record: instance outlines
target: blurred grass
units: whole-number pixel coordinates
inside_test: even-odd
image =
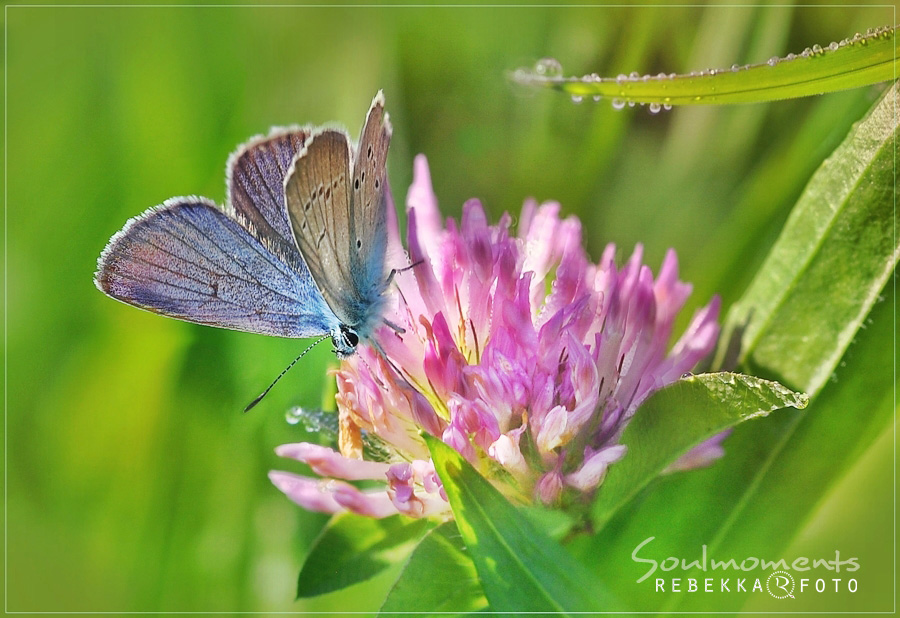
[[[356,135],[374,91],[384,88],[395,130],[389,162],[395,200],[402,205],[415,153],[426,153],[443,211],[456,216],[465,198],[480,197],[494,218],[506,209],[516,214],[525,196],[556,200],[584,221],[587,249],[597,258],[606,242],[616,242],[625,255],[640,241],[654,270],[670,245],[679,251],[684,279],[696,283],[689,310],[719,291],[727,304],[740,296],[810,175],[876,96],[877,88],[769,105],[677,110],[653,117],[641,109],[614,111],[607,103],[575,105],[555,93],[524,93],[507,83],[504,72],[552,55],[571,73],[687,71],[763,60],[894,22],[890,8],[685,7],[583,8],[157,8],[8,6],[5,16],[7,33],[7,443],[8,609],[12,611],[319,611],[377,608],[390,577],[345,592],[294,604],[295,580],[303,555],[326,518],[298,510],[268,483],[265,472],[284,465],[271,453],[274,445],[305,438],[283,419],[289,405],[318,405],[333,356],[324,344],[313,352],[250,415],[239,412],[299,351],[301,343],[191,326],[141,312],[103,297],[91,284],[96,256],[125,220],[173,195],[198,194],[224,201],[224,159],[238,144],[272,125],[339,122]]]

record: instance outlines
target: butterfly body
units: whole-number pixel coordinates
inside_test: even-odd
[[[274,130],[268,136],[253,139],[228,158],[228,201],[224,210],[202,197],[173,198],[127,222],[121,231],[114,235],[98,260],[95,284],[105,293],[127,304],[182,320],[236,330],[283,337],[330,335],[338,357],[352,356],[361,340],[369,339],[382,320],[387,282],[385,267],[386,244],[385,164],[391,129],[380,91],[370,109],[356,150],[344,130],[301,127]]]

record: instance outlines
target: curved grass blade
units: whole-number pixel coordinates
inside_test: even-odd
[[[599,490],[592,509],[593,521],[597,529],[602,528],[616,512],[652,480],[696,444],[748,419],[764,416],[775,410],[786,407],[805,408],[809,399],[776,383],[745,375],[724,372],[690,376],[656,392],[640,407],[622,435],[622,443],[629,447],[629,453],[619,462],[613,465]]]
[[[588,97],[610,98],[615,106],[638,103],[651,105],[651,111],[658,111],[661,106],[752,103],[802,97],[855,88],[897,78],[897,44],[895,27],[884,27],[831,44],[825,48],[817,45],[797,55],[791,54],[784,58],[774,57],[765,63],[739,66],[735,65],[728,69],[712,69],[689,74],[621,75],[615,78],[593,75],[567,77],[551,74],[557,71],[556,66],[546,61],[539,62],[535,70],[520,69],[512,74],[512,79],[520,84],[559,90],[578,100]]]
[[[565,615],[580,612],[615,611],[618,605],[609,592],[583,565],[575,560],[559,545],[540,531],[531,521],[514,507],[457,452],[436,438],[425,435],[437,471],[442,481],[464,543],[473,561],[492,612],[546,612]]]

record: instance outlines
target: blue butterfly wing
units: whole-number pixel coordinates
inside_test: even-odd
[[[112,239],[100,257],[95,282],[100,289],[112,297],[134,306],[186,321],[248,332],[285,337],[306,337],[329,333],[338,323],[316,287],[296,248],[285,251],[280,242],[259,236],[204,198],[174,198],[131,220]]]
[[[352,165],[350,212],[351,239],[349,252],[351,273],[356,287],[369,302],[381,296],[386,279],[385,266],[385,254],[387,249],[386,174],[386,160],[392,133],[392,128],[388,115],[385,111],[383,93],[379,91],[371,104],[360,137]]]
[[[309,128],[290,127],[273,129],[268,136],[253,138],[239,148],[229,157],[226,171],[227,177],[228,205],[245,227],[253,229],[256,235],[265,239],[269,245],[278,245],[283,253],[298,253],[285,206],[284,183],[295,158],[309,140],[311,133]]]
[[[296,243],[328,305],[343,324],[352,328],[364,339],[381,323],[386,283],[385,260],[387,241],[385,187],[385,165],[392,127],[385,112],[383,95],[379,91],[371,105],[355,154],[346,132],[325,128],[312,135],[298,154],[285,182],[286,209]]]

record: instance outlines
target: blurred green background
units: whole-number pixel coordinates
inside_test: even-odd
[[[396,202],[403,204],[415,153],[426,153],[443,212],[457,216],[465,199],[479,197],[494,220],[505,210],[517,213],[525,197],[557,201],[584,221],[587,249],[596,259],[607,242],[617,242],[623,259],[639,241],[655,271],[668,247],[678,249],[684,279],[696,284],[686,314],[720,292],[727,306],[741,295],[810,175],[877,97],[879,87],[766,105],[672,110],[655,116],[640,108],[614,111],[608,102],[575,104],[557,93],[524,91],[506,81],[507,72],[546,56],[558,58],[567,73],[682,72],[762,61],[894,22],[894,8],[701,7],[565,8],[32,7],[12,5],[5,10],[7,103],[6,251],[7,319],[6,447],[7,609],[11,611],[366,611],[378,608],[392,575],[312,601],[293,602],[297,571],[326,517],[302,512],[269,484],[267,469],[300,469],[275,457],[273,447],[307,437],[284,419],[290,405],[318,405],[330,387],[324,371],[335,362],[327,344],[319,346],[249,415],[240,411],[302,348],[302,342],[227,332],[165,319],[113,302],[91,284],[97,255],[126,219],[174,195],[197,194],[224,201],[224,160],[237,145],[274,125],[339,122],[356,135],[373,94],[383,87],[394,128],[388,170]],[[848,534],[846,553],[865,554],[870,574],[890,565],[891,425],[864,439],[834,488],[810,487],[818,507],[797,555],[832,554],[836,530]],[[863,610],[885,609],[891,576],[883,582],[855,600]],[[621,556],[627,596],[653,593],[632,583],[641,574],[625,551]],[[894,383],[890,366],[857,366],[852,370],[873,372],[886,390]],[[681,513],[669,534],[678,535],[704,513]],[[762,611],[784,608],[756,600]]]

